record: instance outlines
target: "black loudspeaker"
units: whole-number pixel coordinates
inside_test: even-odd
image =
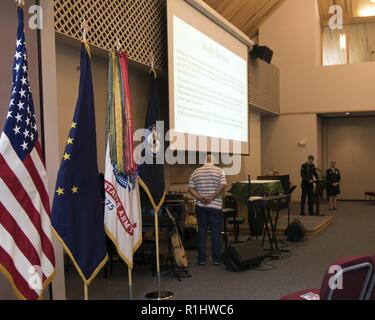
[[[300,220],[296,219],[291,223],[287,229],[286,228],[285,234],[287,237],[288,241],[295,242],[300,241],[304,238],[306,231],[305,227],[303,225]]]
[[[258,58],[268,63],[269,64],[271,63],[273,56],[273,52],[269,47],[265,46],[264,46],[255,45],[252,51],[253,56],[256,58]]]
[[[224,253],[222,257],[223,262],[230,271],[234,272],[238,272],[259,266],[264,260],[267,256],[260,243],[255,241],[249,241],[242,244],[230,245]]]

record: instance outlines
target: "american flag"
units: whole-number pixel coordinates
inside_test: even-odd
[[[45,168],[41,146],[39,141],[32,95],[29,82],[27,54],[25,40],[23,7],[18,6],[18,27],[16,47],[16,52],[14,56],[12,94],[4,130],[0,138],[0,269],[9,281],[18,298],[30,300],[39,299],[54,274],[55,262],[51,228],[49,197],[47,191],[47,174]]]

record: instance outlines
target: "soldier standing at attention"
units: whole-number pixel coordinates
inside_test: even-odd
[[[301,185],[302,190],[301,199],[301,215],[305,215],[305,209],[306,197],[308,201],[309,215],[314,215],[314,178],[319,181],[319,176],[317,172],[316,168],[314,164],[314,156],[310,155],[308,158],[308,161],[301,166],[301,176],[302,180]]]
[[[337,197],[340,193],[340,188],[341,174],[339,170],[336,166],[336,162],[332,160],[331,165],[331,167],[327,170],[326,175],[326,191],[329,201],[329,210],[338,210],[337,205]]]

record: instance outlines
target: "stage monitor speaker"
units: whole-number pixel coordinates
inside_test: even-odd
[[[273,56],[273,52],[269,47],[265,46],[263,46],[255,45],[252,51],[252,55],[256,58],[258,58],[268,63],[269,64],[271,63]]]
[[[260,243],[256,241],[247,241],[249,242],[234,245],[230,245],[224,253],[222,258],[223,262],[230,271],[234,272],[238,272],[253,268],[259,266],[264,260],[267,256]]]
[[[295,242],[301,241],[304,237],[306,233],[306,230],[300,220],[296,219],[291,223],[287,229],[286,228],[285,234],[287,237],[288,241]]]

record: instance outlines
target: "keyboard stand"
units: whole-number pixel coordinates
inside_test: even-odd
[[[264,229],[262,237],[262,245],[264,249],[266,238],[268,239],[270,246],[269,248],[265,249],[265,251],[269,251],[269,257],[273,259],[279,258],[283,252],[291,252],[287,250],[280,249],[278,242],[277,235],[277,227],[279,218],[280,210],[280,201],[286,198],[284,197],[268,197],[270,198],[265,198],[259,202],[260,208],[264,208],[262,211],[264,215]],[[276,212],[273,216],[273,208]]]

